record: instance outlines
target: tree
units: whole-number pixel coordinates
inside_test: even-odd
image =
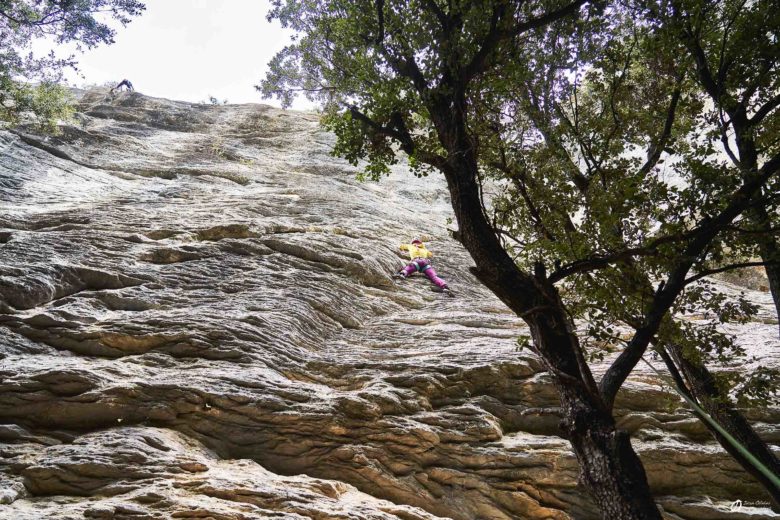
[[[635,234],[645,233],[661,222],[671,223],[701,218],[700,192],[713,196],[719,184],[729,190],[745,173],[724,153],[719,158],[712,141],[719,145],[723,131],[715,104],[710,112],[705,92],[698,83],[692,56],[686,59],[688,36],[679,28],[680,12],[659,24],[641,16],[647,2],[631,7],[624,37],[610,39],[607,46],[558,33],[548,33],[539,46],[550,50],[575,45],[577,60],[537,60],[526,74],[520,98],[508,97],[514,113],[520,113],[532,123],[522,150],[523,169],[556,168],[567,176],[579,195],[591,199],[586,208],[591,215],[605,210],[609,213],[593,219],[595,225],[583,236],[558,225],[534,206],[550,200],[527,176],[514,175],[514,189],[501,201],[503,226],[511,228],[545,225],[545,235],[524,248],[523,254],[552,256],[573,262],[569,268],[583,268],[576,251],[597,241],[602,249],[634,253],[610,268],[592,272],[576,281],[574,293],[580,295],[580,302],[566,302],[577,317],[590,320],[590,336],[600,342],[621,343],[613,330],[619,324],[640,327],[646,301],[651,302],[655,291],[652,280],[663,279],[665,264],[660,250],[642,250]],[[737,382],[711,374],[706,362],[744,357],[744,352],[710,323],[702,326],[669,316],[654,337],[655,351],[665,362],[676,385],[767,468],[780,475],[780,462],[728,397]],[[696,20],[709,26],[701,33],[718,42],[717,51],[742,65],[756,61],[753,49],[778,57],[756,42],[740,42],[739,31],[765,38],[778,23],[753,11],[767,8],[756,3],[751,9],[721,1],[719,8]],[[708,254],[696,262],[694,278],[744,265],[745,259],[758,256],[756,241],[773,242],[775,236],[754,229],[747,233],[737,225],[719,233],[710,244]],[[752,307],[745,301],[730,302],[700,280],[683,291],[675,305],[677,317],[693,309],[710,313],[717,322],[748,318]],[[780,488],[705,418],[704,423],[728,452],[763,485],[776,505],[780,504]],[[777,371],[762,369],[736,388],[741,395],[751,394],[761,405],[777,394]],[[648,176],[664,160],[673,163],[678,182],[689,181],[687,192]],[[629,168],[641,174],[641,191],[616,173],[631,163],[631,149],[648,148],[644,158]],[[740,89],[748,89],[757,79],[745,73],[733,84]],[[755,211],[771,207],[759,198],[742,220],[749,223]],[[664,203],[663,211],[646,212],[636,205],[644,198],[644,204]],[[496,168],[512,173],[506,157],[512,155],[502,150]],[[519,193],[532,205],[514,205]],[[685,202],[677,208],[668,202],[674,197]],[[598,190],[619,195],[598,197]],[[709,182],[707,191],[695,186]],[[724,27],[730,27],[731,35],[723,35]],[[761,261],[771,270],[765,254]]]
[[[612,412],[617,392],[653,342],[685,338],[688,351],[700,352],[695,329],[687,330],[672,319],[673,313],[706,302],[700,278],[726,266],[739,252],[724,247],[723,237],[754,209],[767,206],[776,187],[780,156],[774,149],[757,158],[755,169],[728,169],[715,160],[711,141],[686,145],[686,136],[718,132],[716,122],[696,117],[705,97],[700,83],[673,66],[682,36],[679,30],[659,31],[671,24],[648,5],[634,10],[579,1],[474,2],[330,2],[278,0],[270,16],[301,33],[298,40],[275,56],[261,90],[287,103],[300,91],[326,104],[325,124],[337,134],[336,153],[354,162],[366,158],[368,177],[379,178],[396,159],[394,146],[404,151],[419,175],[434,167],[445,175],[462,242],[476,263],[474,274],[530,326],[533,347],[550,374],[561,398],[562,425],[581,466],[581,480],[606,518],[660,519],[647,485],[646,475],[626,433],[616,428]],[[615,335],[611,320],[627,323],[634,329],[598,384],[586,360],[589,353],[575,332],[574,316],[585,316],[593,324],[584,342],[602,341]],[[669,149],[675,157],[675,172],[683,182],[678,188],[663,179],[661,164]],[[506,189],[503,195],[484,205],[480,187],[488,176]],[[738,317],[749,310],[737,302],[720,314]],[[596,290],[605,279],[616,292]],[[707,338],[719,338],[713,326]]]
[[[58,57],[52,52],[42,57],[35,57],[30,50],[33,40],[49,36],[57,44],[75,43],[77,50],[113,43],[115,32],[105,20],[112,19],[126,26],[132,16],[137,16],[146,8],[138,0],[5,0],[0,2],[0,120],[16,125],[24,113],[35,115],[41,128],[51,130],[55,128],[57,119],[67,115],[71,112],[67,90],[58,84],[64,69],[76,67],[76,56]]]
[[[687,56],[677,67],[687,67],[697,84],[701,95],[706,101],[702,119],[708,122],[710,143],[699,146],[698,154],[711,156],[710,164],[717,164],[718,183],[732,183],[750,178],[778,156],[780,149],[777,133],[780,117],[780,16],[774,3],[765,1],[751,2],[727,0],[716,2],[694,2],[675,0],[668,5],[652,2],[645,4],[650,22],[667,28],[671,40],[677,43],[671,50],[676,56]],[[779,176],[774,175],[758,192],[746,211],[714,239],[708,255],[697,265],[698,276],[731,268],[729,262],[759,257],[766,271],[776,310],[780,315],[780,251],[777,240],[777,227],[780,222]],[[733,384],[708,374],[700,356],[693,355],[684,348],[672,346],[667,350],[679,369],[678,380],[687,379],[687,388],[709,414],[745,445],[775,476],[773,482],[746,462],[744,456],[728,445],[720,442],[767,490],[776,508],[780,508],[780,461],[731,405],[728,393]],[[778,371],[761,368],[738,389],[738,394],[758,396],[761,402],[777,396]],[[715,140],[720,144],[720,162],[713,153]]]

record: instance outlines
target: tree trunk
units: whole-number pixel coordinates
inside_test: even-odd
[[[462,242],[476,264],[475,273],[486,286],[529,324],[536,349],[553,378],[561,400],[563,416],[562,426],[570,441],[581,468],[581,480],[600,510],[604,520],[661,520],[660,514],[652,498],[643,465],[633,449],[627,433],[616,429],[614,419],[603,402],[587,365],[582,358],[578,340],[556,288],[547,281],[542,269],[533,276],[520,270],[501,245],[482,211],[477,182],[477,164],[463,128],[459,131],[451,126],[454,117],[449,113],[437,121],[440,137],[448,150],[448,161],[443,171],[447,180],[452,204],[459,226]]]
[[[580,466],[580,480],[598,506],[604,520],[625,519],[660,520],[661,516],[653,500],[643,465],[631,446],[629,434],[616,428],[614,419],[599,394],[595,382],[587,381],[590,374],[583,359],[578,359],[579,343],[569,318],[555,288],[550,284],[537,279],[537,285],[545,289],[540,292],[547,297],[546,305],[540,305],[525,314],[538,352],[552,376],[560,397],[563,417],[561,426],[572,446]]]
[[[766,263],[765,268],[769,283],[769,288],[773,298],[778,319],[778,331],[780,335],[780,247],[778,244],[776,236],[771,232],[772,226],[771,220],[764,206],[757,206],[752,212],[760,229],[767,230],[765,234],[758,235],[756,242],[759,246],[759,250],[762,261]]]
[[[747,448],[754,457],[776,474],[780,475],[780,462],[766,443],[758,435],[742,414],[731,406],[727,396],[722,395],[712,375],[704,365],[687,360],[679,346],[667,343],[666,348],[688,382],[687,388],[703,409],[733,437]],[[775,510],[780,509],[780,490],[764,475],[760,472],[735,448],[706,421],[702,421],[721,445],[739,464],[763,486],[768,494]]]
[[[774,302],[777,316],[778,316],[778,334],[780,337],[780,261],[777,260],[771,261],[766,260],[771,257],[778,258],[780,255],[780,249],[774,239],[772,239],[772,253],[765,253],[762,246],[762,261],[768,262],[765,268],[767,276],[769,281],[769,285]]]
[[[629,434],[625,431],[616,429],[612,416],[595,409],[584,406],[582,402],[568,403],[562,398],[564,413],[563,427],[567,432],[581,468],[581,481],[599,506],[603,520],[626,519],[635,519],[660,520],[661,516],[652,498],[643,465],[631,446]]]

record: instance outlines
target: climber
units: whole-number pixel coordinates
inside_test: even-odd
[[[411,262],[405,267],[394,275],[394,278],[398,278],[403,279],[418,271],[424,274],[435,286],[435,291],[444,293],[452,297],[454,295],[444,280],[437,276],[437,274],[431,263],[432,253],[426,249],[422,241],[418,239],[414,239],[410,244],[401,244],[400,249],[408,252]]]
[[[127,91],[134,91],[133,85],[132,84],[129,80],[125,79],[123,79],[119,84],[109,90],[112,94],[115,90],[121,90],[123,86],[124,87],[125,87]]]

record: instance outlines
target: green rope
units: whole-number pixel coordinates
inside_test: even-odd
[[[766,477],[780,490],[780,477],[774,473],[760,461],[746,448],[730,434],[708,414],[695,402],[686,395],[679,387],[675,380],[674,385],[675,391],[695,410],[721,435],[727,440],[729,444],[742,454],[752,466]],[[662,374],[646,360],[642,358],[645,363],[663,380]]]

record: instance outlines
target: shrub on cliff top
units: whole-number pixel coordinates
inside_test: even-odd
[[[30,51],[33,41],[43,38],[51,38],[56,45],[74,43],[77,50],[113,43],[115,30],[106,23],[106,19],[112,19],[124,25],[144,10],[145,6],[137,0],[5,0],[0,3],[0,120],[16,125],[25,115],[33,115],[42,129],[51,131],[55,128],[57,119],[70,115],[70,99],[65,88],[56,84],[61,80],[63,69],[76,67],[77,60],[74,55],[59,57],[52,52],[44,56],[36,56]]]

